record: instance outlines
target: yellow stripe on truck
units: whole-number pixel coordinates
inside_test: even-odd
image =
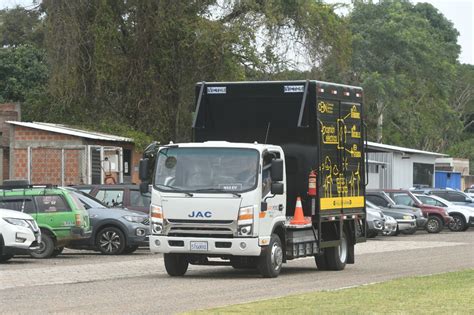
[[[364,196],[354,196],[352,197],[345,197],[325,198],[321,198],[320,201],[320,209],[323,210],[329,210],[345,208],[359,208],[364,207],[365,201]]]

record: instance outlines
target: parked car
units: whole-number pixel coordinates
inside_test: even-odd
[[[41,240],[41,232],[35,220],[28,214],[6,209],[0,209],[0,262],[4,262],[12,258],[16,254],[23,254],[25,251],[37,249]]]
[[[420,194],[416,195],[420,200],[427,204],[432,204],[441,207],[445,208],[449,214],[453,217],[453,221],[448,226],[450,230],[455,231],[463,231],[467,230],[470,226],[474,226],[474,211],[471,207],[467,207],[455,204],[442,198],[435,195],[426,195]]]
[[[391,208],[379,207],[366,199],[366,209],[371,209],[378,210],[383,212],[384,216],[389,216],[396,220],[397,224],[397,228],[388,235],[396,235],[400,232],[416,229],[416,219],[415,215],[407,213],[404,209]]]
[[[463,192],[451,189],[428,188],[422,189],[416,189],[411,192],[415,193],[431,195],[435,195],[453,203],[464,206],[474,207],[474,199],[469,196]]]
[[[128,254],[134,252],[140,246],[148,246],[149,224],[149,216],[142,213],[119,208],[108,208],[97,199],[81,191],[72,188],[68,188],[82,203],[89,213],[92,230],[92,236],[88,239],[74,240],[67,245],[67,248],[99,250],[102,254],[111,255]]]
[[[444,227],[449,225],[449,223],[453,221],[453,218],[447,213],[446,209],[432,205],[422,203],[414,194],[407,190],[386,190],[385,188],[384,192],[388,194],[391,199],[398,205],[402,205],[411,207],[420,208],[422,212],[424,217],[428,219],[425,226],[425,230],[430,233],[439,233]]]
[[[366,190],[366,199],[372,203],[379,207],[393,209],[415,216],[416,220],[416,226],[409,230],[404,230],[403,233],[407,234],[411,234],[415,233],[417,228],[424,228],[427,222],[427,218],[424,217],[422,211],[418,208],[401,205],[397,205],[384,191],[378,190]]]
[[[105,184],[103,185],[78,185],[73,187],[89,194],[99,200],[107,206],[110,207],[115,207],[126,208],[130,210],[140,211],[148,214],[151,200],[150,194],[140,194],[139,185],[129,184],[125,184],[109,185]]]
[[[467,190],[466,188],[464,192],[467,193],[465,194],[472,198],[474,198],[474,188],[467,188]]]
[[[31,256],[37,258],[47,258],[56,256],[62,252],[63,248],[75,239],[89,238],[91,234],[91,230],[88,213],[76,196],[66,189],[51,185],[45,186],[32,186],[28,185],[22,186],[13,186],[0,187],[0,208],[4,208],[26,213],[32,216],[36,221],[41,231],[42,236],[38,249],[30,251]]]
[[[385,227],[385,217],[382,211],[374,208],[366,207],[367,213],[367,217],[366,221],[367,225],[367,230],[366,234],[368,238],[373,238],[377,236],[379,232],[383,231]]]

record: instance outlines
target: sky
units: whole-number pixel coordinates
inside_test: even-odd
[[[460,62],[474,65],[474,0],[426,0],[422,1],[412,0],[413,3],[422,2],[426,2],[430,3],[435,7],[449,20],[453,22],[454,26],[459,32],[458,42],[461,47],[461,53],[459,57]],[[27,6],[31,6],[34,1],[32,0],[0,0],[0,9],[16,7],[16,5]],[[323,0],[326,2],[331,3],[335,3],[337,2],[350,4],[352,0]]]

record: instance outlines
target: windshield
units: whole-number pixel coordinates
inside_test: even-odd
[[[205,192],[241,192],[253,189],[257,184],[259,160],[259,155],[258,151],[253,149],[233,148],[188,148],[170,147],[159,151],[154,182],[155,187],[162,191]]]

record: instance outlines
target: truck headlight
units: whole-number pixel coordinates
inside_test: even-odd
[[[244,207],[239,209],[238,222],[238,235],[241,236],[252,236],[253,232],[254,212],[254,207],[252,206],[247,206],[249,207]]]
[[[30,228],[30,226],[27,222],[26,220],[14,218],[4,218],[5,221],[10,224],[20,226],[27,228]]]
[[[162,206],[152,205],[150,207],[151,230],[152,234],[162,234],[163,228],[163,215]]]

